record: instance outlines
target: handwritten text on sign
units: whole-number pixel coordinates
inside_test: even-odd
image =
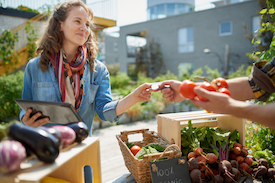
[[[180,158],[169,159],[160,161],[153,162],[149,162],[152,181],[154,183],[191,183],[186,157],[178,157]]]

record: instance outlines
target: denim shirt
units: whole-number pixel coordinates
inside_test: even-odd
[[[99,61],[95,60],[94,67],[95,65],[95,72],[91,71],[89,61],[87,60],[84,66],[85,68],[83,76],[83,94],[81,103],[79,108],[78,113],[90,129],[90,136],[92,133],[92,127],[93,121],[95,114],[95,110],[102,120],[107,121],[113,122],[118,120],[121,115],[117,117],[115,109],[118,101],[112,101],[109,73],[105,65]],[[25,70],[22,97],[22,99],[27,100],[51,101],[54,102],[62,102],[61,95],[59,88],[58,81],[57,77],[56,77],[53,65],[49,62],[47,71],[42,71],[39,66],[40,57],[36,57],[28,62]],[[25,112],[21,108],[20,117],[21,121]],[[54,124],[49,123],[45,126],[50,126]]]

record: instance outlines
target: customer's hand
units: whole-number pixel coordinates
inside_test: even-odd
[[[195,105],[204,109],[209,112],[220,113],[230,113],[232,107],[234,107],[238,102],[242,102],[240,101],[238,101],[230,97],[229,95],[222,93],[210,91],[207,90],[199,87],[195,87],[194,90],[194,92],[198,95],[208,99],[208,101],[201,101],[197,99],[191,100],[190,101]]]
[[[165,88],[161,89],[161,93],[163,94],[163,98],[166,99],[166,102],[179,102],[185,100],[185,99],[181,94],[180,96],[179,89],[181,83],[180,81],[172,80],[166,80],[168,81],[163,81],[160,86],[160,88],[164,87]],[[170,87],[165,87],[165,86],[169,86]]]
[[[26,112],[24,116],[22,117],[22,121],[25,125],[33,127],[36,127],[43,126],[43,125],[48,123],[49,122],[49,118],[45,118],[37,120],[37,118],[41,116],[43,114],[40,112],[38,112],[31,117],[30,116],[31,112],[32,114],[32,110],[30,107]]]

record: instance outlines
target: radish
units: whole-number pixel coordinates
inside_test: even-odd
[[[191,171],[195,169],[198,169],[199,167],[199,163],[197,159],[193,157],[194,158],[190,158],[188,161],[188,167],[189,171]]]
[[[207,162],[210,164],[212,164],[216,162],[218,158],[217,157],[214,153],[208,153],[206,156]]]
[[[192,158],[192,157],[196,158],[196,154],[194,152],[190,152],[189,154],[188,152],[188,159]]]
[[[232,152],[231,154],[230,152],[230,158],[231,160],[235,160],[237,156],[237,155]]]
[[[244,148],[242,148],[241,151],[240,155],[244,157],[246,157],[248,154],[248,150]]]
[[[71,128],[67,126],[60,125],[57,125],[50,127],[53,128],[59,131],[61,135],[62,139],[62,147],[64,148],[71,144],[75,141],[76,137],[76,135],[75,131]]]
[[[192,183],[201,183],[202,182],[201,175],[201,171],[199,169],[195,169],[191,171],[190,176]]]
[[[16,170],[20,169],[20,165],[26,158],[26,150],[24,146],[19,142],[14,140],[5,140],[0,143],[0,172],[5,173],[11,172]]]
[[[199,156],[203,153],[203,149],[199,147],[198,146],[195,150],[195,154],[198,156]]]
[[[236,159],[236,160],[240,165],[243,161],[244,163],[244,158],[241,156],[237,156]]]
[[[242,173],[244,171],[247,172],[249,168],[249,167],[247,163],[244,162],[239,165],[239,169]]]
[[[233,147],[237,147],[242,148],[243,146],[239,143],[235,143],[234,142]]]
[[[248,166],[251,166],[253,163],[254,162],[252,158],[250,157],[246,157],[244,160],[244,162],[248,164]]]
[[[206,161],[207,161],[205,157],[203,156],[197,156],[196,159],[198,160],[199,164],[201,164],[206,165]]]
[[[241,151],[242,151],[240,147],[236,146],[235,148],[234,146],[233,152],[234,154],[239,155],[240,155]]]

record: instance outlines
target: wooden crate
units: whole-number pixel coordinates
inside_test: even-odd
[[[66,148],[67,150],[61,152],[57,158],[54,163],[48,164],[44,163],[40,161],[35,158],[22,163],[21,166],[22,169],[17,171],[6,174],[0,174],[0,183],[40,183],[42,179],[46,176],[50,176],[56,178],[63,179],[72,183],[84,183],[84,173],[83,168],[87,165],[91,166],[93,170],[93,183],[102,183],[101,176],[100,154],[99,143],[99,137],[88,137],[81,143],[76,145],[71,148]]]
[[[177,113],[161,114],[157,116],[158,133],[166,138],[172,143],[174,143],[180,147],[181,147],[181,128],[188,126],[188,121],[191,120],[193,127],[207,126],[212,127],[216,127],[220,128],[224,130],[228,130],[232,131],[236,130],[239,132],[240,142],[243,145],[245,145],[245,119],[239,118],[229,115],[223,114],[209,113],[203,110],[199,111],[185,112]]]

